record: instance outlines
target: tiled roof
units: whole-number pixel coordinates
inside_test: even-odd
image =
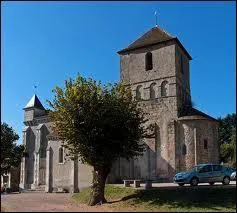
[[[24,108],[24,109],[31,108],[36,108],[45,110],[45,109],[36,95],[34,94],[33,96],[28,103]]]
[[[139,48],[150,45],[159,43],[171,40],[175,40],[187,54],[190,60],[192,59],[191,57],[182,45],[179,40],[175,37],[174,37],[162,29],[158,26],[151,29],[135,41],[126,48],[119,51],[118,52],[119,54],[127,51]]]
[[[194,108],[190,108],[189,110],[186,110],[184,114],[180,117],[179,116],[179,120],[195,119],[199,119],[203,120],[205,119],[214,121],[219,122],[218,120],[198,110]]]
[[[159,27],[155,27],[150,30],[141,37],[128,46],[128,48],[135,48],[141,46],[148,45],[153,43],[160,42],[174,38],[174,37],[169,34],[163,30]]]

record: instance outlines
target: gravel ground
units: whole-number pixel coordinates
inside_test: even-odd
[[[109,209],[107,209],[103,206],[95,206],[91,207],[84,204],[77,204],[72,201],[71,194],[67,193],[54,193],[34,192],[28,192],[24,193],[1,194],[1,205],[6,212],[96,212],[112,211]]]
[[[10,212],[108,212],[112,210],[100,205],[91,207],[84,204],[80,204],[74,203],[70,193],[55,193],[33,192],[27,192],[25,193],[21,193],[1,194],[1,205],[5,211]],[[170,187],[178,187],[177,184],[171,183],[153,183],[153,187],[167,187],[167,189]],[[236,181],[231,181],[230,185],[224,186],[220,183],[216,183],[217,187],[236,187]],[[209,186],[209,184],[198,184],[202,187],[216,187],[214,186]],[[115,185],[123,187],[123,184],[117,184]],[[144,188],[144,184],[141,185],[140,189]],[[188,185],[183,187],[190,187]]]

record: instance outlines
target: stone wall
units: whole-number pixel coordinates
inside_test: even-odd
[[[65,154],[64,157],[63,163],[59,163],[59,147],[61,146],[61,142],[59,141],[49,141],[48,144],[49,147],[51,147],[51,158],[52,162],[51,169],[51,173],[52,185],[53,189],[59,187],[63,187],[68,189],[69,190],[70,189],[71,177],[72,170],[71,165],[70,159],[65,157]]]
[[[218,140],[217,136],[218,132],[218,124],[217,122],[205,119],[200,120],[196,119],[189,119],[185,120],[178,121],[178,129],[176,149],[176,163],[177,170],[181,171],[185,171],[190,169],[194,167],[196,162],[196,164],[205,163],[218,163],[219,159]],[[204,148],[204,140],[207,140],[208,145],[207,149]],[[184,144],[186,145],[186,154],[184,154],[182,149]],[[194,150],[196,146],[196,151]]]
[[[133,50],[127,53],[120,55],[120,80],[127,84],[131,84],[139,82],[143,82],[152,80],[165,78],[175,76],[175,45],[173,42],[169,42],[166,44],[158,44],[148,48],[141,48],[138,50]],[[153,69],[148,71],[145,70],[145,55],[148,51],[152,52],[153,58]]]

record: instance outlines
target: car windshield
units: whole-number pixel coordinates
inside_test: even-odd
[[[198,165],[200,166],[196,166],[190,171],[195,172],[199,172],[199,170],[204,166],[202,166]]]

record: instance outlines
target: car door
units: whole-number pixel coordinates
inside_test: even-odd
[[[212,182],[212,165],[206,165],[204,166],[200,169],[198,174],[199,178],[199,182],[205,183],[208,182]]]
[[[219,182],[223,180],[224,174],[224,170],[222,165],[213,165],[212,180],[212,182]]]

